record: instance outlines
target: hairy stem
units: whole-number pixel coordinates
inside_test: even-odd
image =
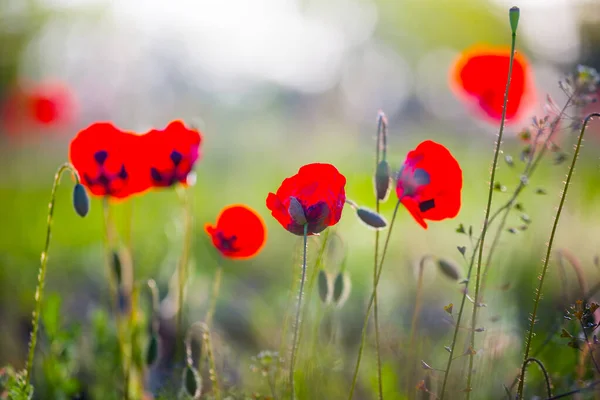
[[[512,73],[516,39],[516,32],[513,30],[511,40],[511,49],[508,73],[504,97],[502,116],[494,154],[489,186],[488,193],[488,197],[483,227],[481,235],[475,280],[475,294],[472,314],[472,318],[470,344],[471,349],[475,350],[475,332],[477,320],[477,313],[479,305],[479,298],[481,271],[483,256],[483,251],[488,225],[488,220],[490,215],[494,190],[495,178],[502,140],[505,122],[509,91]],[[469,352],[469,365],[467,379],[467,400],[470,399],[474,357],[475,351]]]
[[[432,259],[432,255],[425,255],[420,259],[419,263],[419,267],[415,300],[415,302],[411,324],[409,339],[409,361],[411,364],[411,368],[409,378],[411,381],[414,377],[414,364],[413,356],[416,351],[414,342],[418,321],[418,317],[420,310],[421,306],[421,302],[423,281],[423,275],[425,264],[428,260]],[[411,382],[409,381],[407,387],[411,387]]]
[[[205,318],[205,322],[210,328],[212,324],[212,319],[216,308],[217,300],[219,295],[222,277],[222,271],[223,269],[220,262],[216,270],[212,288],[212,295],[209,307]]]
[[[352,399],[356,384],[364,346],[370,313],[373,306],[377,287],[381,276],[383,264],[384,263],[392,231],[400,203],[399,199],[394,210],[381,257],[379,263],[377,274],[372,292],[365,315],[363,323],[360,346],[358,356],[353,375],[353,378],[348,398],[350,400]]]
[[[539,280],[539,284],[537,289],[532,313],[530,319],[530,325],[526,341],[526,345],[524,355],[524,360],[528,359],[534,332],[534,328],[536,320],[537,311],[542,292],[544,280],[547,270],[554,240],[561,214],[572,177],[581,146],[582,140],[589,121],[594,117],[600,117],[600,113],[592,113],[586,116],[582,125],[571,164],[567,176],[557,211],[555,217],[548,244],[547,250]],[[525,368],[522,368],[519,381],[517,395],[518,399],[523,399]]]
[[[56,194],[63,173],[68,170],[74,175],[77,183],[79,183],[79,178],[76,172],[68,162],[59,167],[54,177],[54,181],[52,189],[48,212],[46,236],[44,248],[41,254],[41,259],[40,268],[38,274],[38,281],[35,294],[35,308],[32,317],[32,330],[29,343],[29,347],[27,361],[25,369],[25,381],[27,387],[30,383],[33,364],[37,341],[37,336],[39,328],[39,322],[44,293],[45,279],[47,270],[48,254],[50,244]]]
[[[308,223],[304,225],[303,246],[303,256],[302,271],[297,306],[295,321],[294,332],[292,344],[292,349],[290,363],[290,369],[289,376],[291,392],[291,399],[295,399],[294,376],[294,370],[298,345],[297,341],[299,329],[300,321],[301,309],[304,286],[306,278],[307,254]]]
[[[187,279],[188,266],[190,250],[192,238],[192,221],[191,206],[188,194],[185,188],[178,188],[178,193],[182,203],[184,214],[183,218],[184,226],[184,233],[182,254],[179,261],[177,273],[178,279],[178,287],[176,329],[176,337],[179,338],[183,333],[184,296]],[[182,353],[181,342],[178,338],[177,343],[176,359],[178,359]]]

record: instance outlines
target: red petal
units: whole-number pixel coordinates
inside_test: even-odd
[[[458,163],[446,147],[435,142],[428,140],[418,145],[416,149],[408,153],[405,163],[405,168],[416,169],[422,169],[429,174],[429,183],[420,187],[413,195],[405,196],[402,180],[398,180],[396,188],[397,195],[408,210],[423,227],[427,227],[423,219],[437,221],[449,218],[453,218],[458,214],[461,205],[462,171]],[[434,207],[426,207],[425,211],[420,211],[420,203],[431,201]]]
[[[266,228],[263,220],[258,213],[248,206],[242,205],[234,205],[226,207],[222,210],[218,217],[216,226],[207,223],[204,230],[211,236],[213,244],[225,257],[236,259],[250,258],[256,255],[262,248],[266,241]]]
[[[314,215],[309,222],[309,234],[317,234],[326,227],[334,225],[340,220],[345,200],[345,188],[346,178],[331,164],[314,163],[301,167],[296,175],[285,179],[275,194],[270,193],[267,199],[267,207],[272,211],[272,215],[281,223],[283,227],[291,232],[299,235],[303,235],[303,228],[293,222],[288,212],[291,197],[295,197],[303,206],[306,212],[312,207],[313,212],[317,208],[327,211],[328,215]]]
[[[455,93],[469,104],[475,105],[484,116],[494,121],[500,121],[502,114],[506,82],[508,74],[510,55],[510,48],[494,48],[477,46],[462,53],[451,69],[450,84]],[[533,85],[530,78],[531,72],[527,60],[519,53],[515,53],[506,113],[507,121],[516,120],[523,110],[533,105]]]

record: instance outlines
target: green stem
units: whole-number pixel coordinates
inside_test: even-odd
[[[176,327],[176,337],[179,338],[183,331],[184,298],[184,294],[187,281],[187,274],[192,235],[192,222],[191,207],[187,191],[183,188],[179,186],[178,193],[183,204],[184,216],[184,237],[183,248],[179,263],[177,272],[178,280],[178,295]],[[179,357],[182,353],[182,343],[178,338],[177,345],[176,358],[179,359]]]
[[[221,283],[222,277],[222,271],[223,269],[220,262],[216,270],[212,288],[212,296],[210,304],[205,319],[206,323],[210,328],[212,324],[212,320],[215,310],[220,290]]]
[[[594,117],[600,117],[600,113],[591,113],[585,117],[578,139],[575,149],[574,155],[567,175],[560,201],[555,217],[549,240],[541,274],[539,280],[539,284],[536,293],[533,310],[530,319],[530,325],[526,341],[526,345],[524,355],[524,363],[528,359],[531,346],[531,342],[533,337],[538,307],[542,292],[543,285],[546,273],[558,224],[565,201],[567,193],[581,146],[582,140],[589,121]],[[519,381],[517,399],[523,399],[525,368],[522,368]]]
[[[380,231],[376,229],[375,234],[374,259],[373,270],[374,301],[373,309],[376,350],[377,370],[378,392],[378,399],[383,400],[383,393],[382,370],[380,346],[380,341],[378,303],[378,297],[376,287],[379,247]],[[385,142],[388,136],[383,133],[384,125],[384,120],[382,115],[380,115],[378,125],[376,149],[376,161],[375,170],[376,172],[380,161],[380,150],[383,150],[383,158],[386,158],[387,145]],[[376,211],[378,215],[380,212],[380,205],[379,194],[376,192]]]
[[[380,259],[376,278],[363,323],[360,346],[357,360],[354,371],[351,387],[348,398],[350,400],[352,399],[356,384],[364,346],[370,313],[373,306],[377,288],[381,275],[383,266],[395,220],[400,203],[399,199],[394,210],[389,228],[388,234],[386,238],[382,254]]]
[[[63,173],[68,170],[74,175],[77,184],[79,181],[79,177],[71,164],[65,163],[59,167],[55,175],[51,195],[47,220],[47,226],[45,243],[43,252],[41,254],[41,262],[38,277],[38,281],[35,294],[35,308],[32,317],[32,332],[30,338],[28,356],[25,371],[25,383],[27,387],[30,383],[33,363],[37,341],[37,336],[39,328],[39,321],[41,312],[47,268],[48,254],[51,237],[51,231],[57,190]]]
[[[495,149],[488,193],[488,198],[479,248],[479,250],[475,280],[475,293],[472,316],[470,344],[471,349],[475,350],[475,334],[477,319],[477,313],[479,306],[479,299],[481,270],[483,258],[483,251],[491,209],[494,190],[495,178],[502,140],[505,122],[509,91],[512,73],[515,49],[516,41],[516,32],[512,31],[511,48],[508,73],[504,97],[503,108],[499,132]],[[471,351],[469,354],[469,366],[467,378],[467,393],[466,398],[470,400],[474,355],[475,351]]]
[[[407,387],[411,387],[410,382],[414,377],[414,370],[413,366],[415,365],[413,358],[413,356],[416,351],[415,347],[414,342],[415,335],[418,323],[418,317],[420,310],[421,306],[421,302],[423,281],[423,274],[426,260],[427,261],[433,258],[431,255],[426,255],[421,258],[419,265],[419,269],[416,292],[414,309],[411,324],[409,340],[409,351],[410,355],[408,359],[411,366],[409,381]]]
[[[298,337],[302,301],[304,286],[306,278],[307,254],[308,223],[304,225],[303,244],[303,258],[302,271],[297,306],[295,321],[294,331],[290,364],[290,371],[289,376],[291,392],[291,399],[295,399],[294,376],[294,370],[298,345],[297,341]]]

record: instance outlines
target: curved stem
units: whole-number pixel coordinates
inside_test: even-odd
[[[583,137],[589,121],[594,117],[600,117],[600,113],[591,113],[584,119],[575,149],[574,155],[568,172],[564,187],[554,221],[549,240],[547,250],[539,280],[539,284],[536,293],[533,310],[530,319],[530,325],[526,341],[526,345],[524,355],[524,360],[528,359],[531,346],[531,342],[533,337],[538,307],[541,296],[544,280],[546,273],[558,224],[565,201],[567,192],[573,175],[574,169],[580,150]],[[519,399],[523,398],[525,370],[526,369],[522,368],[520,376],[517,395]]]
[[[177,272],[178,280],[178,294],[176,330],[176,337],[179,338],[183,331],[184,297],[185,289],[187,281],[187,275],[189,256],[192,237],[192,222],[191,207],[188,194],[185,189],[180,187],[178,191],[179,196],[183,204],[184,216],[184,240],[182,253],[180,258]],[[177,360],[181,354],[181,342],[178,338],[178,341],[176,356]]]
[[[303,258],[302,271],[297,306],[295,321],[294,331],[290,364],[290,371],[289,376],[291,392],[291,399],[295,399],[294,376],[294,370],[298,343],[297,343],[300,321],[301,307],[305,281],[306,279],[307,251],[308,223],[304,225],[303,246]]]
[[[542,362],[536,358],[531,357],[525,360],[522,369],[526,369],[528,364],[532,362],[535,362],[540,368],[544,376],[545,383],[546,385],[547,397],[550,398],[552,397],[550,379],[547,371]]]
[[[506,112],[514,58],[516,39],[516,34],[513,30],[511,41],[511,49],[507,81],[505,90],[502,117],[494,154],[489,186],[487,203],[479,250],[477,265],[475,287],[475,293],[472,316],[470,344],[471,349],[475,349],[475,337],[480,287],[481,269],[483,257],[483,250],[486,237],[494,190],[495,178],[502,140],[506,116]],[[466,398],[470,399],[473,367],[475,351],[469,352],[469,365],[467,379],[467,393]]]
[[[360,346],[357,360],[354,371],[351,387],[348,398],[350,400],[352,399],[357,380],[360,365],[362,357],[370,313],[373,306],[377,288],[381,275],[383,266],[395,220],[400,204],[400,200],[398,200],[393,213],[391,222],[389,226],[388,234],[386,238],[382,254],[379,263],[376,279],[364,319],[363,323]]]
[[[25,385],[28,386],[30,382],[37,341],[37,336],[39,328],[39,322],[44,291],[46,273],[47,271],[48,254],[51,237],[51,231],[57,190],[63,173],[68,170],[74,175],[77,183],[79,183],[79,178],[76,171],[68,162],[59,167],[54,177],[54,181],[52,189],[47,220],[47,228],[44,249],[41,254],[41,262],[38,274],[38,281],[35,294],[35,308],[32,317],[32,330],[30,338],[27,362],[25,369]]]

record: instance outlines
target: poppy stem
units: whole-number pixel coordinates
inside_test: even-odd
[[[302,271],[299,292],[296,313],[291,355],[289,379],[290,381],[291,395],[291,399],[294,400],[295,396],[294,379],[294,369],[298,344],[297,342],[299,330],[301,309],[304,286],[306,278],[307,254],[308,223],[304,225],[303,244],[303,258]]]
[[[44,249],[41,254],[41,262],[38,277],[38,281],[34,298],[35,300],[35,308],[32,317],[32,330],[29,343],[28,357],[25,369],[25,387],[27,388],[30,384],[34,358],[37,341],[37,336],[39,328],[39,321],[41,313],[41,308],[43,300],[46,273],[47,271],[48,254],[50,243],[52,226],[57,189],[59,185],[63,173],[67,170],[71,172],[75,179],[77,184],[79,184],[79,177],[76,171],[70,163],[65,163],[59,167],[54,177],[54,181],[52,189],[47,220],[47,228]]]
[[[529,354],[533,337],[538,307],[542,293],[544,281],[548,266],[554,240],[560,218],[565,201],[567,192],[572,178],[575,166],[580,150],[585,131],[590,120],[595,117],[600,117],[600,113],[596,112],[586,116],[582,125],[571,164],[566,178],[558,208],[556,212],[552,229],[550,235],[542,269],[539,279],[539,283],[536,292],[534,304],[530,319],[530,327],[527,335],[523,366],[520,375],[517,393],[517,398],[522,400],[523,396],[525,374],[526,370],[526,363],[529,358]]]
[[[182,341],[179,339],[183,333],[184,294],[187,281],[188,263],[192,237],[192,223],[191,206],[188,193],[183,187],[179,187],[178,193],[181,201],[182,201],[184,229],[184,240],[182,253],[180,258],[177,272],[178,280],[178,293],[176,329],[177,346],[176,359],[179,359],[182,352]]]
[[[223,260],[220,260],[215,273],[212,289],[212,295],[210,303],[205,319],[206,324],[210,327],[212,325],[212,321],[216,306],[218,297],[219,295],[222,277],[222,271],[223,269],[221,264]]]
[[[382,269],[389,243],[394,224],[400,204],[400,200],[399,199],[394,209],[387,236],[384,245],[383,251],[380,259],[372,293],[368,305],[364,319],[358,356],[353,376],[351,387],[348,398],[350,400],[352,399],[356,384],[364,346],[370,313],[373,306],[377,288],[382,273]]]
[[[516,28],[512,30],[511,41],[511,49],[507,79],[504,96],[502,114],[499,131],[496,143],[493,160],[488,191],[488,198],[485,212],[485,216],[480,239],[477,264],[475,280],[475,294],[473,306],[471,325],[471,332],[469,345],[472,351],[469,352],[469,365],[467,378],[466,399],[469,400],[472,390],[472,380],[475,349],[475,338],[477,319],[477,313],[479,306],[480,293],[481,271],[483,256],[483,250],[488,229],[493,196],[494,192],[495,178],[503,135],[506,118],[507,104],[513,68],[516,40]]]
[[[373,306],[376,351],[377,369],[378,393],[378,399],[383,400],[382,366],[381,362],[380,341],[378,303],[378,298],[376,286],[377,284],[378,259],[379,253],[380,231],[376,229],[375,234],[374,259],[373,274],[373,285],[374,289]],[[376,175],[381,157],[386,160],[387,142],[385,116],[383,112],[379,112],[376,146],[376,160],[375,169]],[[376,189],[375,197],[376,199],[376,213],[380,214],[380,201],[379,194]]]

